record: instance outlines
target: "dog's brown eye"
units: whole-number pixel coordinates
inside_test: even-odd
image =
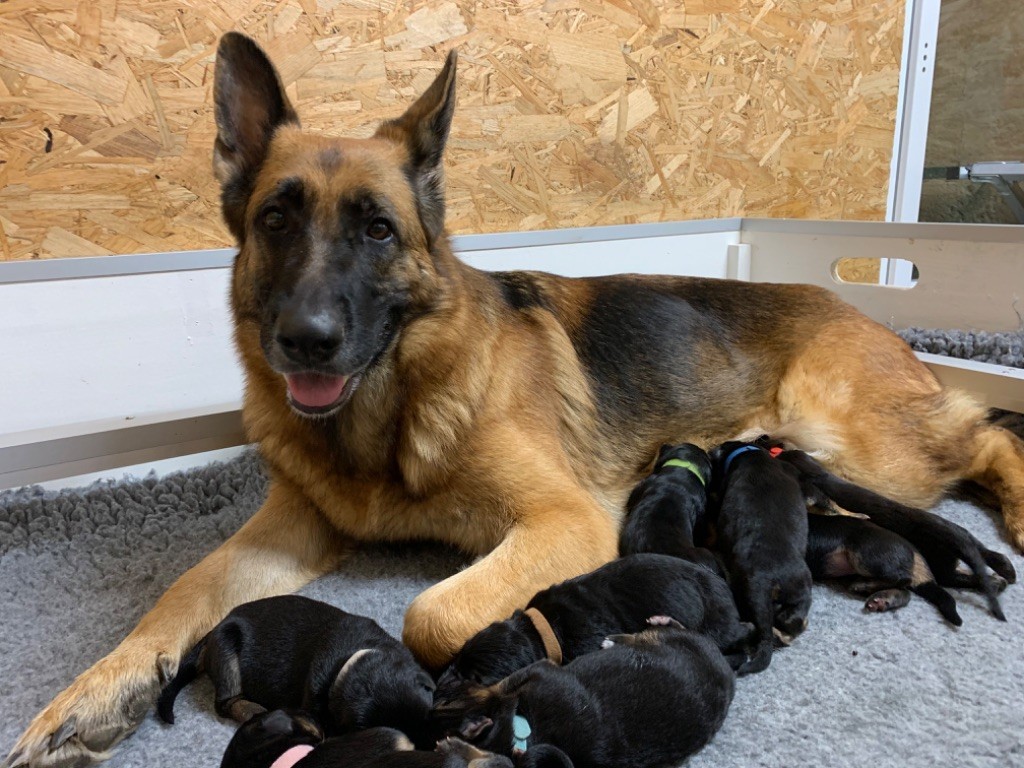
[[[367,230],[367,235],[373,239],[380,241],[388,240],[392,234],[392,230],[390,224],[386,221],[382,219],[375,219],[369,226]]]
[[[267,229],[273,231],[280,231],[284,229],[286,225],[286,221],[284,213],[277,209],[272,209],[264,213],[263,218],[263,222]]]

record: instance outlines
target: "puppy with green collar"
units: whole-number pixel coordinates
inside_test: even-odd
[[[725,578],[725,569],[717,556],[705,547],[707,540],[708,485],[711,479],[712,465],[706,452],[694,444],[686,443],[677,446],[662,445],[652,473],[638,484],[631,493],[626,504],[627,514],[620,533],[619,548],[621,556],[643,553],[656,553],[674,556],[702,565]]]

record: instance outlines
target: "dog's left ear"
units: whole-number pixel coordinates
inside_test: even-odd
[[[443,154],[450,130],[455,103],[457,53],[454,49],[449,52],[443,69],[431,85],[401,117],[386,122],[376,131],[375,136],[404,144],[409,152],[411,177],[422,223],[431,245],[439,237],[444,227],[445,207],[443,183]]]

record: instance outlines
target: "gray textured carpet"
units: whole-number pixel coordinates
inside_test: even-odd
[[[915,351],[1019,368],[1024,368],[1024,330],[1005,332],[993,332],[958,330],[939,330],[911,327],[897,332]]]
[[[809,630],[789,649],[777,654],[768,672],[741,681],[729,719],[712,744],[688,763],[693,767],[806,766],[932,768],[951,765],[993,768],[1024,764],[1024,587],[1013,586],[1004,595],[1007,624],[992,620],[975,595],[961,595],[962,629],[945,626],[934,609],[917,598],[906,609],[890,615],[863,615],[860,601],[823,587],[816,588]],[[6,752],[29,717],[76,674],[113,647],[172,580],[233,532],[258,505],[266,489],[256,457],[248,455],[229,463],[157,480],[99,485],[78,492],[48,493],[32,490],[0,494],[0,749]],[[378,619],[387,630],[398,634],[404,609],[418,591],[460,568],[465,558],[437,546],[366,550],[353,558],[344,571],[311,585],[304,593]],[[178,724],[168,728],[149,716],[136,735],[119,747],[111,767],[216,767],[232,729],[212,713],[210,687],[204,679],[179,698]],[[990,514],[961,502],[947,502],[940,512],[967,526],[989,545],[1009,553]],[[1015,566],[1024,573],[1024,560],[1015,556]]]

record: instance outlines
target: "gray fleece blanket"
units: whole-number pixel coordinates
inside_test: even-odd
[[[1000,768],[1024,764],[1024,589],[1012,585],[1003,596],[1008,623],[993,620],[976,594],[960,594],[961,629],[947,626],[932,607],[916,597],[906,609],[890,614],[864,614],[859,600],[826,587],[816,587],[809,629],[789,648],[779,652],[767,672],[740,680],[730,715],[711,745],[687,762],[693,768],[824,768],[935,768],[941,766]],[[104,484],[57,494],[30,489],[0,494],[0,750],[6,753],[29,718],[76,675],[113,647],[178,575],[227,538],[261,504],[267,486],[256,455],[248,454],[234,461],[160,479]],[[466,558],[441,546],[422,545],[391,548],[368,548],[354,555],[342,570],[309,586],[304,593],[378,620],[389,632],[399,634],[404,610],[419,591],[465,566]],[[176,726],[162,725],[151,714],[136,734],[117,749],[111,768],[216,767],[233,728],[213,714],[211,686],[202,679],[179,697]],[[971,529],[986,544],[1009,554],[994,516],[965,502],[945,502],[938,511]],[[1017,571],[1024,571],[1024,559],[1013,557]]]

